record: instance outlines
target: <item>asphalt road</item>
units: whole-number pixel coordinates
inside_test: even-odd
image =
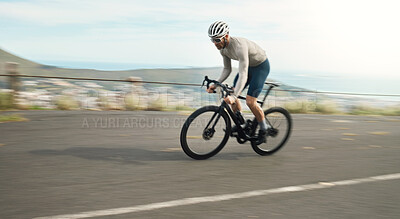
[[[273,156],[262,157],[253,152],[249,144],[240,145],[232,138],[218,155],[208,160],[198,161],[190,159],[180,150],[179,135],[181,126],[188,115],[174,112],[118,112],[68,111],[25,111],[20,113],[30,121],[23,122],[0,123],[0,218],[31,218],[75,214],[88,212],[87,216],[93,216],[98,212],[98,218],[400,218],[400,178],[371,177],[400,173],[400,117],[293,115],[294,129],[290,139],[283,149]],[[122,212],[122,207],[129,207],[127,213]]]

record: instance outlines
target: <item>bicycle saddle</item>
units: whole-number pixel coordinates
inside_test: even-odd
[[[267,84],[269,86],[275,87],[279,87],[280,85],[281,84],[270,82],[265,82],[265,84]]]

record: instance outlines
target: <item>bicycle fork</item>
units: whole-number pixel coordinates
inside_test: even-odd
[[[210,140],[213,136],[215,132],[215,127],[219,120],[221,116],[221,112],[219,111],[220,112],[215,112],[208,123],[206,127],[204,128],[203,133],[203,139],[206,140]],[[210,129],[209,127],[215,118],[215,121]]]

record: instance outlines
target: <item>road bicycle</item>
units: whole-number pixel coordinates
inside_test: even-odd
[[[257,132],[259,128],[256,118],[246,120],[238,113],[234,113],[230,106],[222,99],[233,93],[233,88],[226,84],[222,84],[215,80],[211,80],[206,75],[201,87],[203,87],[206,83],[207,89],[212,82],[219,88],[222,100],[220,106],[214,105],[205,106],[197,110],[190,115],[185,122],[182,128],[180,136],[180,141],[182,149],[189,157],[199,160],[207,159],[217,154],[226,144],[230,136],[236,138],[238,143],[243,144],[250,141],[252,147],[255,152],[263,156],[273,154],[283,147],[288,140],[291,133],[292,125],[292,119],[290,113],[285,109],[281,107],[273,107],[264,111],[266,121],[269,126],[267,133],[266,142],[259,143]],[[272,89],[280,84],[269,82],[265,82],[268,88],[262,101],[258,100],[257,103],[262,107],[267,97]],[[231,119],[236,126],[237,132],[232,132]],[[238,99],[247,99],[239,95]]]

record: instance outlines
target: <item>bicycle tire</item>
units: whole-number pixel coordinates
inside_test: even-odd
[[[274,129],[276,129],[278,134],[276,135],[283,134],[283,138],[282,139],[277,145],[273,146],[269,149],[265,149],[262,147],[266,147],[271,139],[276,137],[267,136],[267,142],[262,144],[258,144],[254,141],[251,142],[252,147],[255,152],[260,155],[264,156],[273,154],[282,148],[285,144],[289,138],[291,133],[292,127],[292,119],[290,114],[286,109],[279,107],[275,107],[265,110],[264,114],[266,118],[270,115],[274,114],[275,113],[283,115],[283,117],[286,121],[287,129],[282,131],[284,131],[284,133],[279,133],[280,130],[272,124]]]
[[[189,129],[192,122],[196,120],[196,118],[208,112],[215,113],[219,114],[220,108],[217,106],[206,106],[197,110],[190,115],[185,122],[183,126],[181,131],[180,140],[181,146],[184,152],[190,157],[197,160],[202,160],[207,159],[217,154],[225,145],[229,139],[231,130],[231,126],[230,119],[228,115],[225,110],[220,114],[221,116],[219,122],[222,118],[224,121],[226,126],[224,130],[225,132],[222,141],[214,148],[210,151],[205,153],[200,153],[194,150],[188,142],[188,136],[187,134]],[[205,140],[204,138],[203,136],[203,140]]]

